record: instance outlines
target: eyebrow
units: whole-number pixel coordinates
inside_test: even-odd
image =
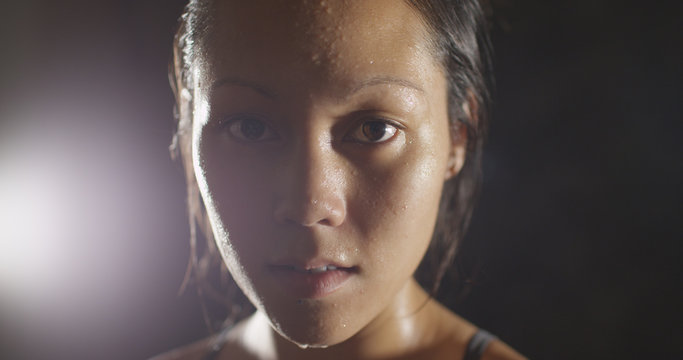
[[[365,88],[378,85],[397,85],[414,89],[424,94],[424,89],[418,85],[406,79],[399,78],[388,76],[377,76],[361,82],[351,89],[348,95],[353,94]]]
[[[248,88],[271,99],[277,98],[277,94],[273,91],[264,86],[254,82],[244,79],[237,77],[226,77],[218,80],[214,82],[211,86],[211,92],[215,91],[218,88],[226,85],[243,87]]]
[[[349,91],[346,95],[346,97],[350,96],[365,88],[380,85],[398,85],[400,86],[414,89],[424,94],[424,89],[416,84],[406,79],[399,78],[388,76],[378,76],[360,82]],[[271,99],[276,99],[278,94],[264,86],[252,81],[237,77],[225,77],[214,82],[211,86],[211,91],[213,92],[218,88],[226,85],[244,87],[248,88]]]

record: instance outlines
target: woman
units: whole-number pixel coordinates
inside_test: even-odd
[[[512,349],[440,305],[422,286],[436,290],[469,220],[479,180],[481,138],[486,124],[485,41],[481,9],[477,1],[350,1],[346,0],[296,1],[225,1],[190,1],[177,36],[173,74],[179,117],[176,144],[186,169],[194,240],[196,223],[217,248],[232,278],[257,311],[217,336],[165,355],[161,359],[464,359],[523,359]],[[419,285],[414,276],[419,264],[421,271],[433,274],[433,283]],[[207,264],[195,261],[195,270],[201,273]]]

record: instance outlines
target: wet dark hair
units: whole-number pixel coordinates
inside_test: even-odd
[[[459,173],[445,183],[440,202],[438,215],[431,243],[414,276],[425,289],[442,302],[453,304],[453,298],[466,293],[473,273],[463,267],[463,255],[460,250],[482,182],[482,148],[487,128],[490,100],[490,47],[483,1],[472,0],[405,0],[421,16],[430,33],[434,54],[440,62],[448,80],[448,111],[451,131],[454,137],[458,137],[460,126],[466,126],[467,148],[465,163]],[[232,280],[217,250],[203,203],[199,193],[190,157],[192,113],[191,87],[193,83],[191,67],[204,50],[206,36],[211,30],[213,0],[190,0],[180,20],[173,47],[173,58],[169,68],[169,77],[176,99],[175,115],[177,129],[170,147],[172,156],[182,158],[187,181],[191,252],[188,268],[181,292],[190,281],[196,283],[200,297],[206,297],[226,306],[227,326],[247,316],[253,311],[253,307]],[[204,319],[210,323],[207,307],[203,304]],[[444,292],[440,290],[445,278],[449,285]],[[205,242],[197,241],[202,236]]]

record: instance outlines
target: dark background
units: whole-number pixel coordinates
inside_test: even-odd
[[[681,202],[681,8],[680,2],[568,1],[526,1],[498,1],[493,36],[497,87],[493,118],[485,161],[485,188],[468,237],[484,268],[470,296],[455,310],[534,359],[680,359],[683,355],[681,343]],[[0,32],[0,359],[141,359],[206,336],[197,299],[192,290],[177,297],[189,250],[182,171],[167,155],[172,131],[172,96],[165,77],[173,31],[183,0],[93,1],[4,1]]]

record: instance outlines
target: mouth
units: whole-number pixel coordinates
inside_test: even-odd
[[[344,286],[357,272],[357,267],[347,267],[331,264],[316,266],[274,265],[268,267],[270,272],[280,287],[283,293],[301,299],[316,299],[325,297],[335,292]]]
[[[341,270],[346,271],[350,270],[352,268],[347,268],[339,266],[331,265],[322,265],[324,266],[305,268],[301,268],[293,266],[284,266],[292,271],[303,273],[315,274],[319,273],[323,273],[329,271]]]

